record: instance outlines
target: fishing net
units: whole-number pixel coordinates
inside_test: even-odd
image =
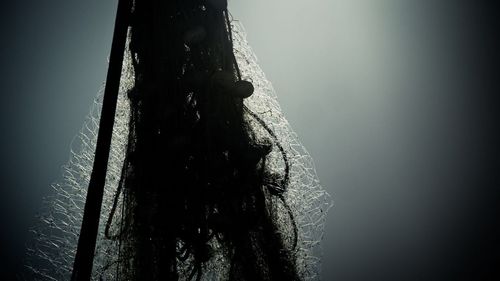
[[[320,243],[322,239],[326,214],[332,203],[330,197],[321,186],[315,171],[313,160],[302,144],[286,119],[279,105],[275,91],[258,64],[257,58],[247,42],[245,30],[238,20],[231,21],[234,51],[242,78],[253,83],[255,90],[253,95],[245,100],[245,105],[248,109],[247,120],[257,135],[268,136],[271,131],[282,146],[278,149],[274,149],[267,158],[267,164],[270,170],[281,171],[286,167],[280,152],[285,152],[290,167],[289,178],[289,186],[283,196],[283,202],[278,198],[274,199],[281,231],[289,239],[293,239],[289,211],[290,209],[298,231],[296,253],[298,274],[305,280],[316,280],[320,279],[321,261],[321,250]],[[73,141],[70,158],[67,164],[63,166],[61,179],[52,185],[52,194],[44,199],[43,206],[38,214],[37,223],[31,230],[34,239],[29,243],[25,270],[20,277],[25,280],[70,280],[82,219],[87,189],[91,174],[103,95],[100,90],[80,132]],[[113,213],[112,224],[108,226],[111,233],[120,228],[119,224],[125,211],[124,197],[117,193],[127,147],[130,111],[130,105],[127,94],[134,84],[134,69],[131,63],[131,52],[126,48],[109,160],[92,276],[92,280],[113,280],[119,272],[115,269],[121,261],[117,260],[121,248],[116,240],[107,239],[104,234],[109,215]],[[223,254],[215,254],[205,265],[202,280],[219,280],[226,275],[230,263]],[[179,265],[179,274],[187,280],[190,259]],[[219,246],[215,240],[211,244],[215,250]],[[115,212],[111,210],[116,199]]]

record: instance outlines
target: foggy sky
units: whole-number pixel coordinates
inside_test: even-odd
[[[323,279],[345,281],[382,280],[476,280],[492,274],[498,250],[498,174],[499,150],[497,102],[494,95],[496,56],[491,37],[495,34],[493,16],[488,9],[470,1],[316,0],[300,1],[268,0],[232,1],[228,3],[233,17],[243,22],[249,40],[267,77],[273,84],[283,111],[304,145],[314,158],[320,180],[336,202],[328,215],[324,242]],[[69,158],[71,140],[77,134],[106,75],[116,5],[116,1],[18,0],[0,8],[1,47],[0,58],[0,113],[1,151],[0,257],[2,261],[0,276],[11,276],[17,270],[24,252],[23,246],[42,196],[50,193],[50,184],[61,175],[61,167]]]

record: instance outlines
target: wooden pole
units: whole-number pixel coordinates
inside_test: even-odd
[[[109,64],[99,126],[98,135],[91,177],[89,184],[80,234],[73,269],[71,281],[89,281],[91,276],[97,235],[107,169],[110,148],[120,82],[124,52],[131,8],[132,0],[119,0],[116,17],[112,44]]]

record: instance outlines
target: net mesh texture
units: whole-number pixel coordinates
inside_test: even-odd
[[[299,275],[305,280],[319,280],[321,269],[321,245],[327,211],[334,205],[329,195],[320,184],[315,169],[313,160],[284,116],[272,85],[266,78],[253,51],[247,42],[245,30],[239,21],[233,19],[231,23],[235,56],[243,79],[252,82],[255,89],[254,94],[245,101],[245,105],[251,113],[249,121],[258,135],[267,136],[269,129],[273,131],[287,155],[290,166],[290,177],[289,188],[283,195],[293,214],[298,231],[296,254]],[[81,130],[72,142],[70,160],[63,166],[61,179],[51,185],[52,194],[44,198],[42,207],[37,216],[37,223],[31,229],[33,238],[28,244],[27,255],[24,272],[19,276],[21,280],[70,280],[82,219],[87,189],[91,174],[96,143],[104,87],[102,87],[94,102]],[[109,159],[92,275],[92,280],[114,280],[115,275],[113,267],[118,263],[115,259],[119,250],[117,242],[105,238],[104,231],[120,179],[128,138],[128,127],[130,108],[127,93],[134,85],[134,71],[131,63],[130,52],[126,47]],[[229,263],[223,255],[215,255],[207,262],[202,280],[220,280],[228,269]],[[285,167],[279,150],[273,150],[268,157],[267,164],[271,170],[281,171]],[[286,209],[278,203],[279,224],[286,225],[290,217]],[[117,209],[112,220],[119,223],[123,198],[118,197]],[[184,265],[186,272],[189,265],[189,258]],[[265,127],[259,125],[259,120],[265,121]],[[111,231],[119,226],[111,225]],[[183,272],[182,263],[178,271]],[[283,232],[293,232],[284,228]]]

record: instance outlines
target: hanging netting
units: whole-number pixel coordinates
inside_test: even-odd
[[[278,215],[277,221],[285,239],[296,239],[295,257],[298,274],[303,280],[316,280],[320,279],[321,255],[320,243],[322,239],[326,214],[332,203],[330,197],[320,185],[315,170],[312,158],[301,144],[282,113],[272,86],[258,65],[257,60],[247,41],[244,29],[238,21],[231,21],[234,51],[242,79],[253,82],[255,90],[253,95],[244,101],[248,112],[246,121],[251,124],[256,135],[268,137],[271,132],[280,144],[280,149],[273,149],[267,158],[267,165],[270,170],[280,172],[286,167],[281,154],[286,153],[289,166],[289,185],[282,198],[276,197],[274,206]],[[79,235],[88,184],[90,179],[97,136],[102,99],[102,91],[97,96],[81,131],[73,142],[70,159],[63,169],[62,179],[52,185],[53,193],[44,200],[43,209],[39,212],[38,224],[32,228],[33,239],[28,245],[26,269],[20,276],[23,280],[69,280],[70,278]],[[131,63],[131,53],[127,46],[124,61],[111,147],[93,269],[92,280],[113,280],[118,273],[117,266],[124,261],[118,260],[120,248],[119,241],[106,238],[105,231],[108,224],[108,232],[113,233],[120,229],[121,218],[126,214],[123,195],[117,194],[128,142],[130,104],[127,94],[134,84],[134,69]],[[202,280],[221,280],[226,276],[231,263],[222,252],[215,251],[210,260],[205,263]],[[190,278],[190,258],[178,264],[179,276],[183,279]],[[214,238],[211,242],[213,249],[218,250],[217,242]],[[294,226],[297,230],[297,237],[293,237]],[[290,223],[290,217],[294,218],[294,222]],[[111,213],[113,220],[108,220]]]

